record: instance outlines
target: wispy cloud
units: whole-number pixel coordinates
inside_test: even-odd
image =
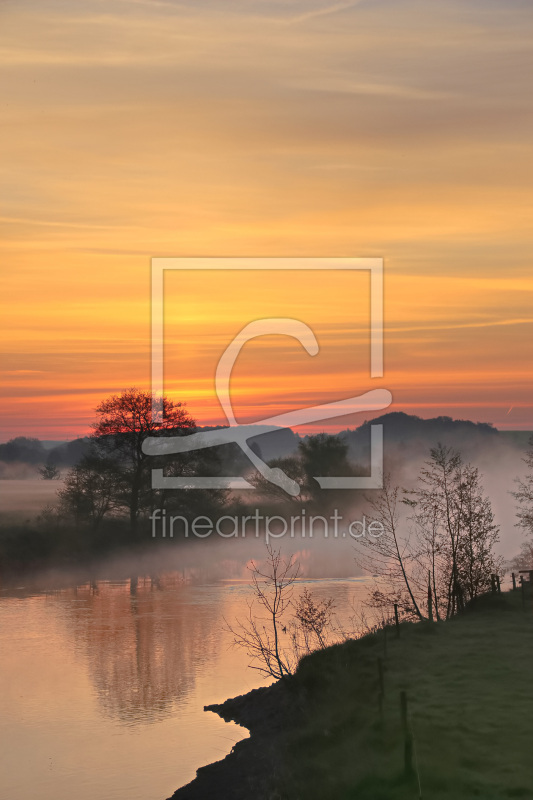
[[[364,0],[353,0],[346,2],[342,2],[310,10],[296,16],[286,19],[287,24],[298,24],[314,18],[332,15],[350,9],[366,1]]]
[[[426,88],[399,84],[375,82],[364,82],[345,75],[318,75],[316,79],[296,80],[288,85],[314,92],[323,92],[358,95],[364,95],[387,98],[393,98],[413,100],[440,100],[458,97],[459,93],[436,88]]]

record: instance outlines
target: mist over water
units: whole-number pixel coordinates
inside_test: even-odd
[[[484,490],[491,500],[496,522],[500,527],[499,554],[509,560],[519,551],[523,533],[516,525],[516,502],[511,493],[515,488],[515,478],[525,476],[526,466],[523,461],[527,445],[520,446],[497,433],[488,440],[480,438],[466,439],[462,442],[453,436],[443,442],[461,451],[464,462],[469,462],[480,469]],[[221,538],[215,534],[204,540],[200,540],[191,535],[185,549],[175,549],[172,542],[161,542],[159,530],[156,539],[148,538],[138,570],[159,571],[166,568],[191,570],[191,574],[206,579],[224,577],[243,577],[242,564],[253,558],[260,558],[264,540],[264,527],[259,528],[259,538],[248,532],[246,538],[229,539],[230,549],[225,549],[224,564],[220,564],[214,553],[221,544]],[[302,539],[287,535],[271,543],[288,553],[299,553],[304,573],[314,577],[346,577],[357,573],[352,559],[354,540],[340,534],[352,520],[361,520],[367,511],[364,491],[343,492],[341,513],[345,523],[339,525],[339,537],[334,539],[331,528],[327,538],[320,534],[320,525],[315,526],[315,536]],[[0,479],[0,513],[13,520],[25,521],[35,517],[47,507],[57,502],[57,492],[64,485],[62,480],[43,480],[31,472],[31,477]],[[385,443],[385,471],[390,473],[393,482],[408,490],[414,489],[419,472],[429,457],[430,446],[437,444],[422,440],[405,443]],[[114,570],[126,575],[136,568],[127,555],[111,561]],[[301,506],[297,503],[285,507],[280,513],[301,514]],[[313,512],[328,517],[330,512]],[[261,509],[261,498],[257,498],[257,507]],[[404,530],[409,523],[404,519]]]
[[[44,480],[36,476],[32,470],[31,477],[0,478],[0,512],[16,517],[27,519],[29,515],[38,515],[47,505],[53,505],[57,500],[57,492],[63,486],[63,481],[57,480]]]

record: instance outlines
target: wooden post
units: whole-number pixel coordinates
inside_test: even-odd
[[[497,591],[499,593],[501,593],[501,586],[500,579],[499,575],[496,575]]]
[[[383,664],[382,659],[378,657],[377,661],[378,673],[378,687],[379,685],[378,701],[380,718],[382,721],[383,715],[383,705],[385,690],[384,683],[384,679]]]
[[[408,701],[406,691],[401,691],[400,699],[401,701],[401,711],[402,723],[404,734],[404,773],[406,777],[410,777],[414,774],[413,763],[413,740],[408,718]]]
[[[431,572],[428,571],[428,618],[429,622],[433,622],[433,601],[431,583]]]
[[[400,694],[401,708],[401,712],[402,726],[405,734],[407,727],[407,714],[408,708],[406,691],[402,690]]]
[[[512,574],[513,592],[514,591],[516,590],[516,577],[514,572]]]
[[[533,570],[520,570],[520,573],[529,574],[529,581],[531,598],[533,599]],[[522,576],[520,579],[522,588],[522,600],[524,611],[525,609],[525,586],[526,580],[525,582]]]
[[[400,635],[399,619],[398,610],[398,606],[395,602],[394,607],[395,620],[396,630],[396,634],[398,638]]]
[[[384,681],[384,675],[383,664],[382,659],[378,657],[377,661],[378,671],[378,680],[380,692],[383,696],[385,692]]]

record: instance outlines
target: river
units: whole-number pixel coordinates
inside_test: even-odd
[[[202,709],[205,704],[222,701],[268,682],[250,668],[246,652],[231,646],[232,638],[224,623],[246,615],[251,589],[243,563],[237,571],[241,577],[211,577],[208,571],[175,570],[125,577],[123,568],[108,567],[103,576],[86,580],[53,575],[36,585],[29,581],[0,590],[0,731],[2,747],[0,762],[0,800],[96,800],[165,800],[177,788],[194,778],[197,767],[226,756],[235,742],[248,735],[246,730]],[[347,629],[352,627],[354,611],[368,591],[368,581],[360,577],[324,578],[308,574],[297,583],[296,594],[306,585],[318,597],[333,597],[336,619]]]

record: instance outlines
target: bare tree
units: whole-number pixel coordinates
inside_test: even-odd
[[[495,555],[494,548],[499,538],[499,528],[494,521],[494,516],[489,499],[483,495],[479,470],[467,464],[461,474],[461,479],[457,489],[459,497],[458,504],[460,508],[460,532],[457,549],[457,565],[459,582],[467,599],[472,599],[481,593],[488,591],[491,585],[491,574],[501,572],[503,565],[503,560]]]
[[[271,545],[267,545],[266,567],[261,568],[253,561],[250,567],[252,578],[253,598],[248,607],[248,618],[245,622],[237,621],[234,627],[226,622],[227,629],[233,634],[233,643],[245,649],[252,662],[250,666],[263,674],[280,679],[292,674],[302,656],[328,646],[329,634],[334,628],[332,621],[333,602],[331,598],[316,600],[306,586],[298,599],[292,600],[294,584],[299,577],[300,565],[293,557],[283,559],[279,550],[274,550]],[[340,630],[335,629],[336,638],[345,638]],[[281,644],[284,636],[286,644]]]
[[[328,643],[328,632],[332,625],[333,600],[331,598],[317,601],[313,597],[308,588],[304,587],[303,593],[294,604],[295,609],[293,631],[293,639],[295,651],[299,653],[303,650],[306,654],[318,649],[324,649]]]
[[[413,519],[417,525],[418,537],[426,556],[424,567],[429,567],[432,576],[433,600],[438,617],[441,603],[446,607],[445,617],[449,617],[462,609],[465,603],[490,587],[490,575],[501,570],[502,560],[495,555],[494,548],[498,540],[499,529],[495,522],[489,498],[484,496],[479,469],[463,462],[459,452],[440,444],[431,451],[431,457],[421,472],[417,488],[413,494],[415,500],[412,504],[416,509]]]
[[[234,644],[244,647],[252,661],[251,667],[266,675],[280,679],[292,673],[294,665],[291,655],[281,644],[281,635],[287,632],[288,621],[285,617],[291,602],[292,588],[299,575],[299,565],[293,557],[283,560],[280,550],[276,550],[268,543],[266,565],[264,570],[252,560],[250,567],[254,597],[249,606],[248,618],[246,622],[237,621],[235,628],[226,623],[234,638]],[[260,607],[257,615],[254,603]]]
[[[441,542],[441,537],[439,509],[437,504],[429,503],[418,508],[411,518],[415,528],[415,538],[418,548],[417,560],[421,568],[423,574],[428,573],[428,608],[431,596],[431,608],[438,622],[442,617],[441,611],[442,595],[441,578],[445,570],[445,557]],[[406,499],[406,501],[413,509],[417,509],[417,503]]]
[[[439,444],[421,470],[416,488],[409,492],[391,486],[389,477],[385,477],[383,489],[368,500],[372,517],[383,526],[383,535],[378,538],[368,535],[360,540],[358,563],[369,572],[379,575],[380,584],[371,597],[372,605],[379,608],[390,607],[395,603],[407,614],[423,620],[426,606],[428,616],[435,614],[437,620],[450,617],[463,608],[465,603],[490,587],[490,574],[501,571],[502,561],[495,553],[499,530],[495,522],[490,502],[483,492],[479,470],[472,466],[463,464],[459,453]],[[411,508],[411,515],[401,519],[401,503]]]
[[[518,502],[517,515],[518,521],[517,525],[523,529],[528,534],[533,535],[533,435],[529,440],[529,444],[530,448],[523,460],[526,464],[529,470],[523,479],[516,479],[516,483],[518,487],[517,491],[512,493],[515,498]]]
[[[439,443],[436,448],[431,448],[430,457],[421,471],[418,482],[418,488],[414,493],[419,511],[418,523],[430,514],[434,515],[435,523],[440,534],[435,536],[435,542],[441,552],[446,552],[446,562],[448,566],[446,578],[446,617],[453,615],[458,608],[462,608],[464,604],[460,586],[457,559],[457,553],[461,524],[461,496],[458,490],[461,479],[462,463],[460,453]]]
[[[406,615],[413,615],[421,620],[423,616],[412,585],[415,579],[414,570],[418,564],[415,554],[413,554],[409,535],[402,534],[400,530],[400,511],[403,493],[400,487],[392,485],[390,475],[386,474],[383,480],[383,489],[365,498],[368,504],[371,521],[380,523],[383,532],[378,536],[366,535],[360,539],[356,557],[357,564],[370,573],[379,575],[381,587],[373,591],[372,604],[376,607],[392,606],[395,602],[401,607]]]

